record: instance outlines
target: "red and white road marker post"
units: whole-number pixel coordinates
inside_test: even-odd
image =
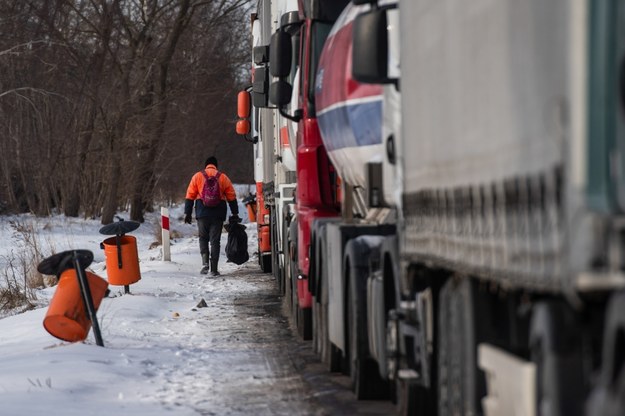
[[[170,240],[169,219],[169,215],[168,208],[161,207],[161,224],[162,232],[163,254],[163,261],[171,261],[170,246]]]

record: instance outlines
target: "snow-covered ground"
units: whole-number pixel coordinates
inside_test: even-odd
[[[255,253],[257,241],[255,223],[248,227],[250,262],[240,266],[228,263],[224,252],[227,234],[222,235],[220,270],[223,276],[213,278],[198,274],[201,267],[196,225],[182,224],[182,207],[170,207],[171,229],[183,235],[171,245],[171,262],[162,261],[161,246],[149,248],[156,239],[156,213],[133,233],[137,240],[142,280],[131,286],[131,295],[124,295],[122,286],[110,286],[111,294],[103,300],[97,314],[105,347],[97,347],[91,331],[86,342],[70,343],[56,339],[46,332],[42,323],[55,287],[37,290],[37,309],[0,319],[0,415],[123,415],[274,414],[293,414],[293,410],[282,404],[284,397],[270,391],[273,383],[290,383],[292,377],[254,349],[254,328],[261,328],[266,317],[262,309],[241,318],[237,303],[255,307],[253,298],[246,299],[246,295],[261,290],[274,291],[272,276],[259,274]],[[95,253],[91,271],[106,279],[104,251],[98,246],[105,237],[97,233],[101,225],[98,221],[62,217],[42,218],[20,216],[0,218],[0,268],[5,269],[9,253],[19,251],[22,235],[16,231],[15,221],[22,225],[32,224],[40,240],[40,249],[58,252],[70,249],[87,249]],[[311,414],[311,409],[299,406],[301,414]],[[203,298],[208,307],[196,307]],[[237,397],[246,397],[245,401],[237,402]]]

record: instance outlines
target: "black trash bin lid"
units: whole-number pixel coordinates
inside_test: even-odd
[[[72,261],[75,254],[79,261],[80,266],[84,269],[88,267],[92,262],[94,257],[92,252],[88,250],[70,250],[55,254],[45,259],[37,265],[37,270],[44,275],[59,275],[65,270],[73,268],[73,263]]]
[[[106,235],[118,235],[120,236],[132,231],[136,230],[140,225],[140,223],[135,221],[118,221],[104,226],[100,228],[99,233]]]
[[[252,194],[250,193],[249,195],[242,199],[242,203],[245,205],[246,204],[255,202],[256,198],[256,194]]]

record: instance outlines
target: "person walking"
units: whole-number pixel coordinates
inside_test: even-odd
[[[223,224],[226,219],[228,205],[231,211],[230,222],[240,222],[236,193],[231,181],[225,173],[218,171],[218,160],[213,155],[206,159],[203,170],[194,174],[187,189],[185,200],[185,214],[184,223],[192,224],[192,212],[194,207],[198,227],[200,252],[203,266],[200,273],[207,274],[209,269],[212,276],[219,276],[218,266],[220,251],[220,242]]]

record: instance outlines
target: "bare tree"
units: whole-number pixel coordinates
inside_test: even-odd
[[[80,215],[101,216],[103,223],[111,222],[120,207],[131,207],[132,219],[143,220],[143,213],[152,206],[155,197],[176,200],[199,159],[203,159],[209,151],[222,149],[240,143],[232,141],[224,142],[234,114],[236,90],[241,82],[241,68],[246,65],[249,39],[244,17],[249,7],[248,0],[92,0],[87,2],[74,0],[30,0],[23,2],[0,2],[0,145],[4,149],[0,158],[0,209],[30,211],[43,215],[58,209],[70,216]],[[252,150],[243,146],[241,152]]]

